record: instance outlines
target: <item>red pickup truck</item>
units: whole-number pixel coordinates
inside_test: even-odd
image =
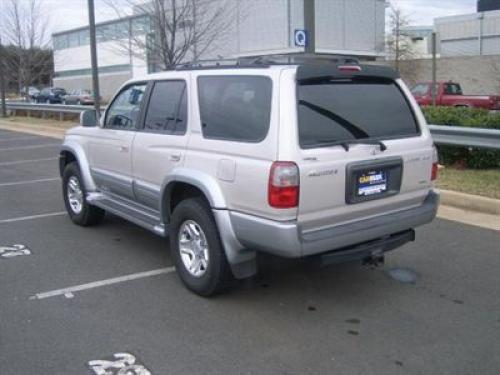
[[[482,108],[490,110],[500,110],[500,96],[463,95],[462,89],[458,83],[450,82],[438,81],[437,86],[436,105],[443,106],[465,107],[474,108]],[[431,90],[432,82],[423,82],[415,85],[411,90],[412,94],[420,105],[432,105],[432,95]]]

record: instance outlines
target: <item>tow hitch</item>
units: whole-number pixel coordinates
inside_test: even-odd
[[[320,255],[320,262],[322,266],[353,261],[361,261],[365,265],[376,267],[384,264],[384,254],[388,251],[395,249],[411,241],[415,241],[415,233],[413,229],[410,229],[405,231],[390,235],[374,240],[326,253]]]
[[[383,255],[377,255],[373,256],[373,255],[369,257],[363,259],[362,264],[366,266],[368,266],[372,268],[375,268],[379,266],[384,265],[385,261],[385,256]]]

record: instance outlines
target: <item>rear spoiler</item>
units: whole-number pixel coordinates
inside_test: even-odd
[[[377,65],[345,65],[323,64],[304,64],[298,66],[297,71],[296,78],[298,82],[320,79],[331,79],[361,77],[366,78],[375,78],[395,80],[401,77],[398,72],[390,67]],[[345,69],[350,67],[359,67],[359,69]]]

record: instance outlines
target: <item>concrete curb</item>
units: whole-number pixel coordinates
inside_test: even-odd
[[[450,206],[472,211],[484,213],[492,215],[500,215],[500,200],[474,195],[453,191],[440,189],[441,195],[441,204],[446,206]]]
[[[39,125],[19,123],[11,123],[5,122],[0,120],[0,129],[8,130],[17,132],[37,135],[50,137],[59,139],[63,139],[65,133],[67,129],[66,127],[54,127],[47,125]]]

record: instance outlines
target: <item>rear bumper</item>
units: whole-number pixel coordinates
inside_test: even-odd
[[[370,241],[377,240],[380,246],[384,245],[384,237],[390,236],[427,223],[433,220],[436,215],[439,202],[439,194],[431,190],[422,205],[409,209],[325,229],[303,232],[297,222],[279,222],[231,211],[229,213],[232,230],[237,240],[244,248],[266,252],[285,257],[295,258],[328,252],[338,249],[342,249]]]

